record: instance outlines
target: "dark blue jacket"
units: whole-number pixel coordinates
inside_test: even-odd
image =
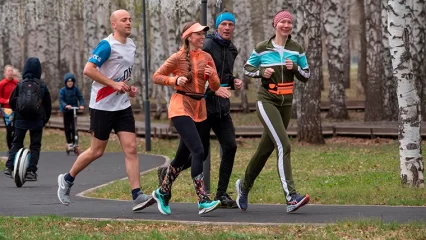
[[[65,86],[64,87],[60,89],[59,99],[60,107],[60,111],[62,112],[71,111],[64,108],[66,107],[64,106],[69,105],[76,107],[83,106],[84,104],[84,100],[82,95],[80,91],[76,86],[76,81],[75,76],[71,73],[66,73],[64,76],[64,82]],[[67,87],[66,83],[68,79],[72,79],[73,83],[74,81],[73,87],[69,88],[70,87]]]
[[[43,81],[40,80],[42,70],[40,62],[38,58],[30,57],[25,61],[24,66],[22,72],[22,82],[26,79],[34,79],[41,82],[40,89],[43,94],[42,98],[42,102],[39,114],[33,119],[25,119],[22,115],[17,112],[15,112],[15,123],[15,127],[21,129],[30,129],[28,130],[44,128],[44,125],[50,120],[52,106],[50,93],[46,85]],[[19,95],[19,89],[20,85],[19,82],[12,94],[9,100],[9,105],[14,112],[16,109],[17,103],[17,99]]]

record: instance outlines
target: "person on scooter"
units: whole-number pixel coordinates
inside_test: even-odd
[[[84,109],[84,100],[80,90],[77,87],[75,83],[76,81],[74,74],[70,73],[66,73],[64,76],[64,87],[60,89],[59,97],[60,109],[63,115],[64,130],[67,143],[66,150],[69,151],[73,151],[75,146],[76,126],[74,126],[74,120],[73,111],[70,107],[79,107],[80,111]]]

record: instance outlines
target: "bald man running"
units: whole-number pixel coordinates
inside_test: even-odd
[[[84,69],[84,74],[88,77],[93,80],[89,107],[90,109],[90,120],[91,146],[79,156],[69,172],[58,176],[58,186],[57,195],[62,204],[67,205],[71,204],[70,195],[70,190],[74,183],[75,177],[91,163],[102,156],[108,143],[109,135],[113,129],[117,135],[125,155],[125,166],[131,189],[133,202],[133,211],[137,211],[141,210],[155,202],[150,195],[145,195],[140,188],[140,177],[139,162],[136,147],[135,122],[129,98],[129,93],[132,88],[125,83],[130,79],[133,66],[136,47],[134,43],[129,37],[131,30],[131,16],[126,10],[118,10],[113,12],[110,18],[113,34],[100,41],[98,45],[93,51]]]

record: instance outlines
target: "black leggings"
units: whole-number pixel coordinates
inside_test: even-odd
[[[74,118],[73,111],[65,111],[66,112],[63,112],[64,133],[65,131],[66,140],[68,144],[75,144],[75,133]]]
[[[6,119],[3,117],[4,122],[6,130],[6,140],[9,151],[10,150],[12,146],[12,144],[14,133],[14,125],[13,127],[11,122],[9,125],[6,123]]]
[[[200,136],[200,132],[203,122],[194,122],[191,117],[185,116],[178,116],[171,119],[174,125],[180,136],[180,142],[174,159],[170,164],[175,168],[179,168],[183,166],[187,163],[189,155],[192,155],[191,170],[191,174],[192,178],[194,178],[203,172],[204,148]]]

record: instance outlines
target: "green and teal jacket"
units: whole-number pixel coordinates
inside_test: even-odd
[[[258,100],[277,98],[281,100],[284,97],[278,96],[273,96],[273,94],[267,91],[267,86],[270,84],[289,83],[293,83],[294,77],[303,82],[307,82],[310,76],[309,68],[305,52],[301,45],[289,37],[286,42],[284,48],[280,50],[279,48],[275,47],[272,41],[275,37],[275,35],[267,40],[258,43],[244,66],[244,72],[246,76],[254,78],[261,78],[262,84],[263,87],[259,88],[258,96]],[[264,78],[264,72],[266,68],[271,68],[275,70],[270,79]],[[285,65],[285,61],[287,58],[293,61],[293,68],[289,71]]]

